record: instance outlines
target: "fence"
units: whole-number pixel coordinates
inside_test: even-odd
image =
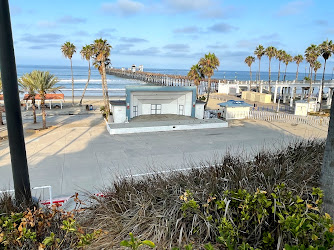
[[[329,117],[309,116],[304,117],[302,116],[297,116],[292,114],[282,113],[276,113],[261,111],[250,111],[248,117],[245,118],[260,120],[278,122],[284,122],[284,123],[288,122],[298,124],[306,124],[312,126],[319,126],[328,127],[329,123]]]

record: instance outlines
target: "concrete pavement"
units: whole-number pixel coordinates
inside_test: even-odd
[[[36,128],[41,127],[41,117],[38,117],[38,124],[33,126],[31,118],[24,120],[26,135],[26,147],[30,174],[31,186],[52,185],[54,196],[71,195],[76,191],[85,190],[95,192],[112,183],[117,177],[126,175],[181,168],[200,162],[206,164],[229,151],[233,153],[239,152],[252,153],[259,148],[270,148],[277,147],[298,137],[286,131],[260,125],[256,122],[236,122],[227,128],[148,133],[121,135],[111,135],[106,131],[105,123],[100,114],[86,114],[84,115],[68,115],[47,117],[48,126],[53,125],[49,130],[34,132]],[[12,180],[10,158],[7,140],[1,140],[0,145],[0,190],[12,188]]]

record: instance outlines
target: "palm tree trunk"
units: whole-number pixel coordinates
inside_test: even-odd
[[[334,215],[334,184],[333,180],[334,170],[334,100],[332,101],[330,111],[330,118],[327,138],[324,152],[323,161],[320,178],[321,187],[324,192],[324,199],[323,197],[324,205],[324,210],[332,216]],[[334,96],[332,96],[332,99],[333,100]]]
[[[252,78],[251,65],[250,68],[250,91],[251,89],[252,85],[251,87]]]
[[[109,100],[108,89],[106,75],[105,63],[103,60],[102,65],[102,69],[104,81],[105,95],[105,101],[106,105],[105,108],[106,112],[106,116],[107,120],[108,120],[110,113]]]
[[[74,83],[73,72],[72,63],[72,59],[70,59],[71,67],[72,82],[72,106],[74,106]]]
[[[207,95],[206,102],[204,108],[205,109],[208,103],[210,95],[211,89],[211,77],[208,77],[208,82]]]
[[[45,94],[41,95],[41,101],[42,115],[43,125],[43,129],[44,129],[48,128],[46,126],[46,120],[45,105]]]
[[[298,76],[299,64],[297,64],[296,78],[296,82],[298,80]]]
[[[316,76],[317,72],[315,70],[314,81],[315,83],[316,81]]]
[[[309,103],[311,98],[312,92],[312,70],[311,68],[310,77],[310,86],[308,98],[308,103]]]
[[[269,91],[271,94],[271,58],[269,61]]]
[[[196,85],[195,83],[196,87],[196,101],[198,98],[199,93],[198,86],[199,88],[199,83],[198,81]]]
[[[80,107],[82,105],[82,101],[84,97],[85,93],[89,83],[91,74],[90,61],[89,62],[89,66],[88,75],[88,79],[82,94],[82,96],[79,103]]]
[[[259,59],[259,69],[258,78],[260,82],[260,63],[261,59]]]
[[[321,111],[322,107],[322,100],[324,85],[325,73],[326,63],[327,59],[326,58],[324,64],[323,77],[322,75],[321,90],[322,90],[320,94],[319,92],[320,96],[320,106],[319,111]]]
[[[285,69],[284,80],[282,81],[285,81],[286,77],[287,63]]]
[[[32,104],[33,118],[33,123],[36,124],[37,123],[36,118],[36,110],[35,101],[35,97],[33,97],[32,100]]]
[[[278,83],[280,79],[280,67],[281,61],[279,61],[279,65],[278,76]]]

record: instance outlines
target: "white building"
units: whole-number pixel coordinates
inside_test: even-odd
[[[242,101],[229,100],[229,101],[223,103],[219,103],[220,107],[222,107],[222,110],[221,117],[226,120],[233,119],[244,119],[249,116],[250,109],[251,105]]]
[[[308,112],[314,112],[318,111],[319,107],[318,108],[319,104],[315,101],[311,101],[309,102],[306,100],[295,101],[295,115],[303,116],[307,116]]]
[[[123,123],[128,121],[137,116],[155,114],[155,115],[162,114],[171,114],[182,115],[196,118],[203,119],[204,115],[204,102],[196,102],[196,87],[186,86],[188,87],[154,86],[126,86],[126,101],[110,101],[110,109],[113,114],[113,123]]]

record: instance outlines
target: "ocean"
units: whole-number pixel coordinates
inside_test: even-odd
[[[71,71],[70,66],[59,66],[37,65],[17,65],[17,72],[19,78],[25,73],[29,73],[34,70],[48,71],[58,77],[60,81],[57,85],[62,87],[62,91],[65,96],[71,96],[72,94]],[[125,86],[130,85],[142,85],[147,83],[137,80],[120,78],[112,75],[107,75],[107,81],[110,96],[125,96]],[[88,73],[88,66],[73,66],[75,96],[81,96],[83,90],[87,81]],[[97,69],[91,66],[91,77],[85,96],[102,96],[101,77]],[[249,71],[226,71],[220,70],[215,72],[213,78],[232,80],[249,80],[250,78]],[[189,69],[164,69],[144,68],[144,71],[164,74],[179,75],[187,75]],[[295,80],[296,72],[287,72],[286,80]],[[305,73],[305,67],[303,72],[300,68],[298,80],[302,80],[308,72]],[[261,80],[268,80],[269,72],[261,72]],[[271,77],[272,81],[276,81],[278,77],[278,72],[272,72]],[[328,73],[324,75],[326,80],[333,78],[332,73]],[[322,79],[322,70],[319,70],[317,74],[317,80]],[[252,74],[252,79],[256,80],[256,73],[255,70]],[[284,72],[281,72],[280,79],[282,80],[284,76]]]

